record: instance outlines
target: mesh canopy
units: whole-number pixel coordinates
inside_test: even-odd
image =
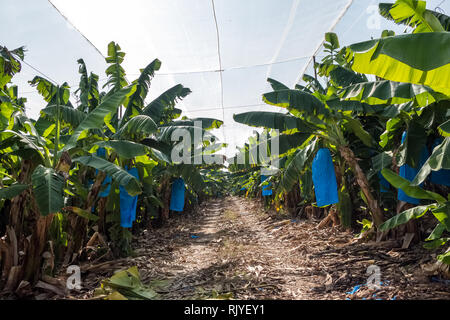
[[[323,55],[321,46],[326,32],[336,32],[342,45],[379,37],[383,29],[390,29],[400,34],[406,27],[394,25],[377,14],[377,3],[389,1],[361,0],[191,0],[94,0],[38,0],[34,1],[18,0],[2,0],[0,36],[1,43],[10,49],[23,45],[28,49],[23,70],[15,79],[21,90],[20,94],[28,98],[27,113],[35,119],[44,104],[34,89],[25,83],[40,71],[56,82],[67,81],[74,89],[79,83],[77,59],[83,57],[89,70],[100,75],[100,86],[105,82],[105,60],[107,45],[112,40],[118,43],[126,54],[123,64],[129,81],[135,80],[139,71],[155,58],[162,60],[162,66],[152,81],[148,102],[175,84],[181,83],[193,91],[179,105],[188,117],[212,117],[226,121],[224,127],[214,133],[228,144],[227,155],[234,154],[236,144],[241,146],[254,129],[234,122],[232,114],[250,111],[281,111],[262,102],[261,95],[272,90],[265,80],[270,77],[282,82],[291,87],[298,83],[305,72],[313,74],[311,64],[313,55],[319,60]],[[434,9],[438,5],[448,14],[450,10],[450,2],[427,1],[427,8]]]

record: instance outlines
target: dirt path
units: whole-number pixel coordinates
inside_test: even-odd
[[[134,241],[135,256],[101,268],[84,275],[85,288],[78,298],[89,298],[101,279],[112,274],[113,270],[124,269],[135,264],[139,269],[144,283],[161,280],[169,285],[159,293],[162,299],[194,299],[217,298],[252,299],[450,299],[449,285],[432,281],[420,271],[420,266],[432,260],[430,253],[420,247],[409,250],[393,249],[392,243],[374,244],[355,244],[351,233],[329,228],[317,230],[317,222],[274,218],[267,214],[256,201],[234,197],[210,201],[191,216],[181,215],[170,220],[169,226],[159,229],[146,231]],[[371,264],[380,267],[382,286],[378,291],[366,288],[367,269]],[[362,285],[361,289],[353,294],[347,294],[357,285]]]

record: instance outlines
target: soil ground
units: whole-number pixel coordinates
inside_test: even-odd
[[[143,284],[161,280],[166,287],[159,291],[159,299],[196,299],[219,298],[250,299],[450,299],[450,285],[442,281],[434,282],[422,272],[421,266],[434,261],[433,256],[419,245],[406,250],[395,248],[391,242],[355,244],[354,234],[333,228],[317,229],[317,221],[310,221],[278,218],[267,213],[257,201],[235,197],[208,201],[197,213],[187,216],[182,214],[170,220],[169,224],[163,228],[146,230],[134,240],[134,256],[89,267],[90,271],[83,273],[83,288],[78,293],[72,292],[71,298],[82,299],[92,299],[94,289],[100,285],[100,281],[112,275],[114,271],[127,269],[132,266],[138,266]],[[369,289],[366,284],[369,276],[367,270],[370,265],[379,266],[381,287]],[[357,285],[362,285],[356,292],[351,293]]]

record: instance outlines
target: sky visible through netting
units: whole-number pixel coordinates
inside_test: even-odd
[[[10,49],[25,45],[27,50],[22,72],[15,77],[14,81],[19,87],[19,94],[27,98],[27,114],[36,120],[45,103],[34,88],[26,83],[36,75],[43,76],[56,83],[68,82],[72,89],[76,91],[79,81],[77,58],[83,58],[89,70],[99,75],[101,87],[106,81],[106,64],[104,59],[109,41],[116,41],[126,54],[123,66],[130,82],[138,77],[139,70],[156,58],[162,60],[162,66],[152,81],[148,101],[156,97],[165,90],[179,83],[191,89],[192,93],[177,105],[190,117],[210,117],[224,120],[225,125],[213,133],[228,144],[226,156],[235,154],[236,145],[241,146],[255,129],[233,122],[233,114],[251,111],[281,111],[262,102],[262,94],[272,90],[265,79],[273,78],[291,87],[300,82],[304,73],[314,74],[312,67],[313,55],[318,62],[324,56],[322,45],[325,32],[336,32],[342,45],[379,37],[384,29],[394,30],[397,34],[405,31],[405,27],[396,25],[378,15],[378,3],[390,1],[360,0],[147,0],[76,0],[1,0],[0,23],[0,44]],[[450,14],[450,1],[427,1],[427,8]]]

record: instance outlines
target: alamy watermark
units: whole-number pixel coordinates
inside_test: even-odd
[[[67,289],[72,290],[80,290],[81,288],[81,270],[79,266],[75,265],[69,265],[67,269],[66,273],[71,275],[67,278],[66,283],[66,285]]]
[[[366,275],[368,275],[369,276],[367,280],[366,284],[369,289],[373,289],[377,290],[380,289],[381,285],[381,270],[379,266],[375,265],[371,265],[367,268]]]

